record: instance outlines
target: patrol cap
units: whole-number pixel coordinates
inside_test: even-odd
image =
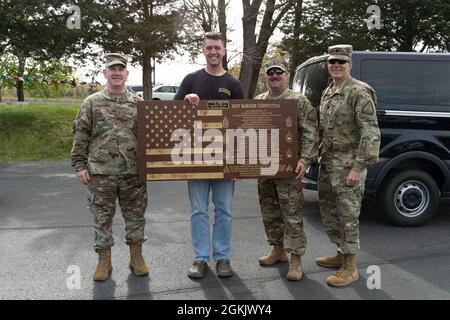
[[[106,68],[110,67],[114,65],[121,65],[125,67],[127,67],[127,65],[128,57],[120,53],[108,53],[104,55],[105,62],[105,66]]]
[[[288,71],[284,63],[279,61],[273,61],[273,60],[268,64],[266,66],[266,71],[265,69],[266,74],[272,69],[279,69],[283,71],[283,72],[287,72]]]
[[[352,53],[353,49],[352,45],[335,45],[328,47],[328,53],[329,55],[328,60],[334,59],[338,59],[342,60],[351,61]]]

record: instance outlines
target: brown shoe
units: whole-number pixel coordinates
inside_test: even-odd
[[[231,277],[233,274],[230,263],[230,260],[218,260],[216,266],[216,273],[218,277]]]
[[[302,272],[301,257],[300,255],[296,255],[291,253],[291,260],[289,264],[289,270],[287,276],[287,280],[292,281],[299,281],[302,277]]]
[[[343,254],[340,252],[338,250],[336,256],[325,256],[317,257],[316,260],[316,264],[319,266],[326,268],[330,268],[339,269],[342,267],[344,259]]]
[[[147,266],[143,258],[142,253],[142,243],[138,244],[131,244],[129,245],[130,251],[130,260],[129,265],[130,269],[134,272],[135,275],[140,276],[145,276],[149,274],[149,271]]]
[[[267,266],[272,265],[279,262],[286,262],[288,261],[288,257],[283,247],[278,245],[274,245],[271,251],[267,255],[259,257],[258,260],[261,265]]]
[[[111,255],[111,249],[110,247],[105,249],[101,249],[98,251],[99,261],[94,272],[93,276],[93,280],[96,281],[104,281],[108,279],[112,270]]]
[[[333,274],[327,278],[327,284],[331,286],[342,287],[351,284],[359,279],[359,275],[355,260],[355,254],[343,254],[344,260],[343,265],[340,270]]]
[[[192,278],[200,279],[204,277],[206,274],[208,267],[208,266],[206,261],[194,261],[193,265],[192,265],[188,271],[188,276]]]

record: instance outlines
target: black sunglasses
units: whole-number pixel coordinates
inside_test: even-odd
[[[349,61],[337,59],[330,59],[332,60],[328,60],[328,63],[332,65],[336,63],[336,62],[341,65],[345,64]]]
[[[266,72],[266,74],[270,76],[274,75],[274,74],[278,75],[282,75],[284,72],[283,70],[279,69],[273,69]]]

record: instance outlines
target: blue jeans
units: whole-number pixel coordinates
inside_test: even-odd
[[[235,181],[225,180],[188,180],[188,190],[191,209],[191,233],[192,243],[195,253],[195,261],[208,261],[210,248],[210,232],[208,212],[209,196],[210,188],[212,191],[212,198],[215,213],[212,236],[213,252],[213,256],[216,261],[220,259],[229,259],[232,227],[232,203]]]

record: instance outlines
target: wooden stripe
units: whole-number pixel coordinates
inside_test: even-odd
[[[223,112],[222,110],[198,110],[197,113],[198,116],[222,116]]]
[[[146,155],[171,155],[172,151],[171,147],[170,149],[146,149]]]
[[[147,162],[147,168],[160,168],[187,167],[212,167],[223,166],[223,162],[218,163],[215,161],[202,161],[205,163],[200,164],[190,163],[186,164],[182,162],[166,161],[153,161],[151,162]]]
[[[183,149],[177,148],[178,149],[172,148],[174,149],[171,148],[167,149],[146,149],[146,155],[150,156],[151,155],[171,155],[173,150],[173,149],[177,150],[175,152],[183,151],[183,154],[193,154],[206,153],[210,154],[212,153],[219,154],[223,154],[223,150],[222,149],[216,150],[218,148],[181,148]]]
[[[222,172],[218,173],[180,173],[158,174],[146,174],[147,180],[180,180],[201,179],[222,179],[224,178],[224,174],[225,173]]]
[[[203,130],[204,129],[210,129],[214,128],[219,129],[223,128],[223,126],[222,122],[209,122],[205,123],[202,123]]]

